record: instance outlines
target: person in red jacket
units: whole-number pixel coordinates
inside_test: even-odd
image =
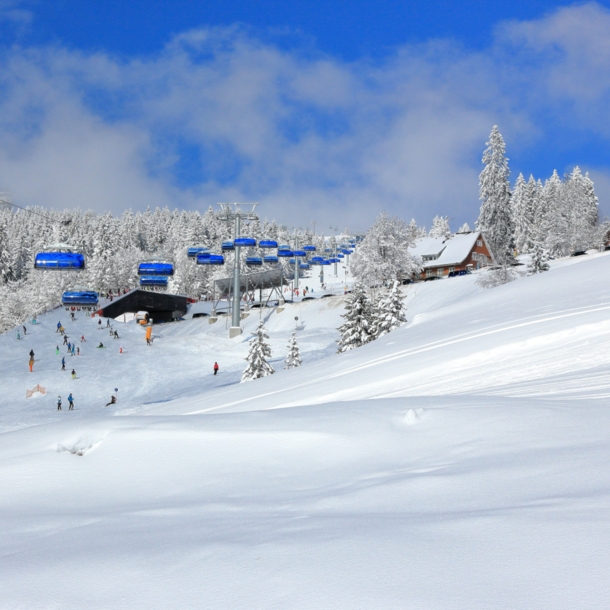
[[[219,369],[219,366],[217,362],[215,362],[213,367],[214,373],[214,375],[216,375]]]

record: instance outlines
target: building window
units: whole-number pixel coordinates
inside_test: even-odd
[[[433,270],[431,269],[427,269],[426,272],[426,277],[430,277],[434,275]]]
[[[482,240],[478,239],[476,243],[478,247],[482,247],[483,243],[482,244]]]
[[[450,273],[455,271],[455,267],[451,266],[453,267],[449,267],[448,272],[449,270],[449,274]]]
[[[437,275],[439,276],[443,276],[444,274],[444,268],[438,268],[437,271]]]

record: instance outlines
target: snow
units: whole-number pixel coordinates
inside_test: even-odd
[[[407,324],[363,347],[336,355],[343,296],[288,304],[282,313],[255,309],[244,321],[244,334],[229,340],[223,315],[212,325],[206,317],[155,326],[153,347],[146,347],[143,329],[132,322],[115,325],[122,339],[114,340],[89,317],[70,322],[62,309],[46,315],[19,341],[14,331],[1,335],[0,460],[0,608],[289,608],[538,609],[607,608],[610,603],[609,567],[610,451],[610,317],[609,254],[552,261],[550,271],[484,291],[473,275],[405,286]],[[273,353],[274,375],[240,385],[248,339],[263,318]],[[60,319],[71,337],[86,336],[82,357],[66,357],[68,372],[61,372],[55,327]],[[303,366],[288,370],[281,367],[295,325]],[[71,391],[77,411],[55,411],[56,398]],[[24,393],[39,382],[48,394],[30,402]],[[114,387],[119,387],[118,405],[105,408]],[[36,351],[34,374],[27,370],[28,351]],[[211,371],[216,359],[222,368],[216,378]],[[79,379],[69,378],[74,365]],[[94,348],[101,339],[108,349]]]

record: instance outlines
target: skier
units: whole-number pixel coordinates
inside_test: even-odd
[[[67,352],[70,353],[71,349],[71,344],[72,346],[71,342],[68,342],[67,345]]]
[[[21,338],[19,330],[17,330],[17,339],[20,340]]]
[[[29,363],[29,368],[30,372],[33,372],[34,359],[32,358],[30,358]]]
[[[64,335],[63,345],[67,345],[68,341],[68,336],[66,335]]]
[[[70,315],[71,319],[73,322],[76,321],[75,315],[74,312],[71,312]]]
[[[100,348],[104,348],[104,346],[102,342],[100,342],[100,344],[96,347]]]
[[[110,328],[111,324],[110,326],[110,320],[108,317],[107,320],[106,328]]]
[[[84,335],[82,335],[80,339],[81,342],[86,342]]]
[[[65,367],[65,357],[62,357],[62,366],[61,370],[63,371],[66,370]]]
[[[22,327],[23,329],[23,333],[25,337],[27,333],[27,329],[25,325],[23,325]]]
[[[59,322],[58,321],[57,326],[56,332],[59,332],[61,327],[62,327],[61,322]]]
[[[76,373],[74,369],[72,369],[71,375],[73,380],[77,379],[76,378]]]
[[[116,404],[116,397],[113,395],[112,394],[110,402],[105,405],[106,406],[113,405],[111,404]]]
[[[101,317],[98,321],[98,329],[101,329],[101,323],[102,325]]]
[[[31,349],[29,354],[31,359],[34,359],[35,353],[34,355],[34,351],[35,350]]]
[[[219,368],[219,366],[217,362],[215,362],[213,367],[214,373],[214,375],[217,375]]]
[[[70,393],[68,397],[69,405],[69,410],[73,410],[74,408],[74,400],[71,393]]]
[[[56,346],[56,355],[59,355],[59,346]]]
[[[77,348],[77,356],[80,356],[80,348]]]
[[[73,343],[71,346],[71,356],[74,356],[75,354],[75,346]]]
[[[58,396],[57,405],[57,410],[62,410],[62,407],[61,396]]]

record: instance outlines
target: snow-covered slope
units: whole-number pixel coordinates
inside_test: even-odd
[[[75,321],[73,335],[85,332],[88,347],[79,360],[77,381],[66,378],[54,353],[56,316],[48,316],[20,342],[13,334],[0,337],[0,365],[5,370],[0,412],[3,431],[0,447],[0,607],[35,608],[412,608],[416,609],[605,608],[610,604],[608,527],[610,436],[610,286],[609,254],[557,262],[551,272],[483,292],[472,276],[406,286],[408,325],[373,343],[348,354],[334,354],[342,298],[309,301],[268,317],[274,352],[281,355],[297,315],[304,366],[249,383],[234,384],[243,368],[247,334],[230,341],[221,322],[210,326],[204,318],[159,327],[153,348],[145,346],[141,328],[117,324],[125,352],[90,320]],[[52,398],[73,389],[79,411],[56,413]],[[25,386],[47,384],[49,396],[25,400]],[[120,387],[117,410],[102,407],[114,386]],[[33,346],[39,359],[32,374],[27,371],[27,352]],[[100,336],[111,347],[97,351],[91,343]],[[210,375],[214,359],[221,363],[221,375]],[[244,322],[250,330],[259,320],[253,315]]]

